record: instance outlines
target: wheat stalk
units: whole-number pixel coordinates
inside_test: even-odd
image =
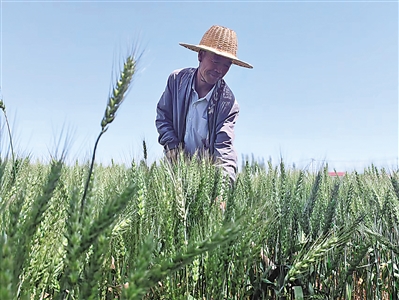
[[[13,145],[11,130],[7,115],[6,110],[6,108],[3,99],[0,99],[0,108],[3,112],[5,119],[7,127],[7,129],[9,137],[11,151],[13,166],[12,171],[13,169],[13,177],[11,181],[12,182],[15,180],[16,176],[16,168],[15,155]]]
[[[0,109],[2,110],[5,117],[5,119],[8,131],[10,143],[12,157],[14,162],[14,151],[13,147],[11,131],[8,119],[6,112],[6,108],[3,99],[0,99]]]
[[[104,116],[101,122],[101,131],[95,143],[89,171],[81,202],[81,207],[80,211],[82,217],[85,204],[85,200],[93,169],[95,160],[95,156],[98,144],[101,137],[106,131],[108,129],[108,125],[113,122],[114,119],[119,108],[123,102],[131,84],[133,76],[136,70],[137,60],[134,52],[126,58],[124,65],[116,84],[113,88],[110,96],[109,97]]]

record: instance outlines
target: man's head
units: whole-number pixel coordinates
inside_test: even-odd
[[[196,45],[181,43],[179,44],[191,50],[198,52],[201,50],[205,50],[206,52],[210,52],[224,58],[229,59],[231,63],[239,66],[249,68],[254,68],[249,64],[238,59],[236,55],[238,45],[236,33],[232,30],[228,28],[220,26],[214,25],[205,33],[198,45]]]
[[[201,50],[198,53],[199,66],[198,69],[200,80],[208,84],[213,85],[220,79],[224,77],[229,70],[232,64],[232,60],[209,51]]]

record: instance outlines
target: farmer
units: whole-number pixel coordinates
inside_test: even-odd
[[[171,160],[175,160],[179,151],[184,151],[188,156],[197,153],[200,157],[210,154],[216,164],[222,167],[225,174],[229,175],[231,181],[235,181],[237,169],[237,155],[233,146],[234,128],[239,112],[239,107],[232,92],[223,79],[232,64],[248,68],[253,67],[249,64],[240,60],[236,57],[237,47],[237,40],[236,33],[231,29],[220,26],[212,26],[203,36],[199,45],[180,43],[180,45],[198,53],[199,66],[195,68],[186,68],[174,71],[168,78],[167,85],[157,105],[156,127],[159,134],[158,142],[164,147],[166,157]]]

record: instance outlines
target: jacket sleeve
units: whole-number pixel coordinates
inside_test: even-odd
[[[214,146],[214,155],[217,160],[217,164],[223,168],[225,174],[228,174],[231,180],[235,182],[237,170],[237,155],[235,150],[233,146],[234,136],[235,138],[234,129],[239,113],[239,107],[238,102],[234,100],[232,104],[228,102],[221,103],[221,110],[218,114],[220,117],[217,118],[216,129],[216,138]]]
[[[174,93],[176,93],[174,90],[175,78],[175,74],[173,73],[169,76],[166,87],[157,105],[157,113],[155,122],[159,136],[157,141],[163,146],[165,150],[174,149],[179,145],[179,141],[173,125],[174,99]]]

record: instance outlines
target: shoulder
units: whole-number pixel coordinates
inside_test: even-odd
[[[196,70],[196,68],[180,68],[182,69],[177,69],[172,72],[171,71],[170,77],[177,79],[176,78],[188,77],[193,76]]]
[[[185,68],[183,69],[179,69],[175,70],[169,75],[168,82],[168,86],[171,88],[175,88],[179,90],[190,85],[191,82],[197,69],[195,68]]]

